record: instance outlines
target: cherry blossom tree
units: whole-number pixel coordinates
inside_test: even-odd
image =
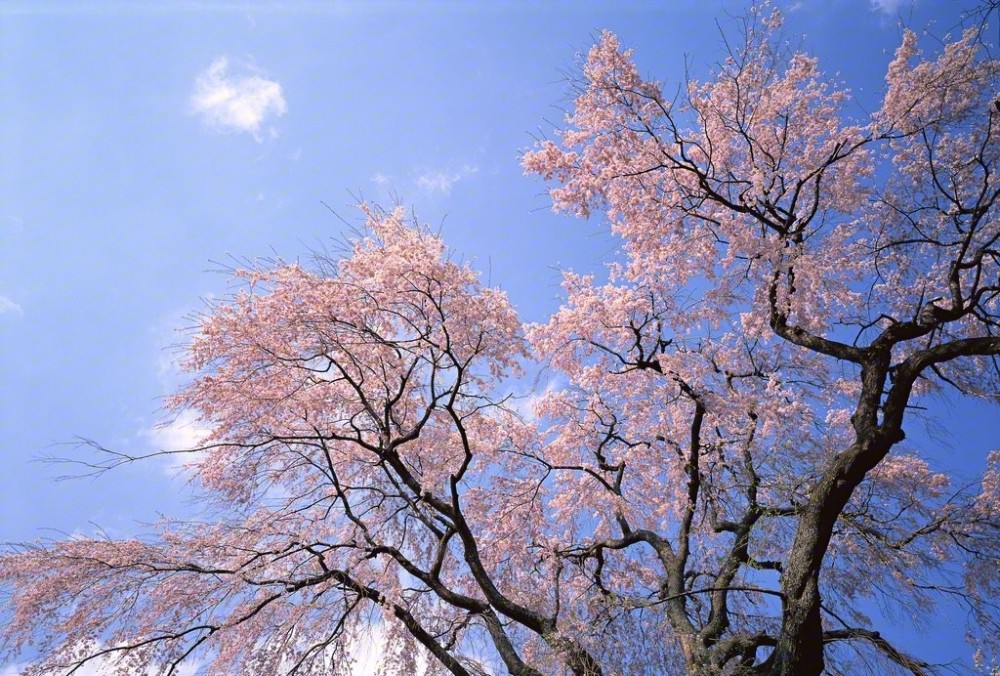
[[[1000,627],[1000,451],[987,457],[981,478],[964,484],[931,466],[904,434],[947,395],[996,399],[1000,388],[1000,110],[997,70],[972,29],[927,55],[908,30],[888,69],[883,103],[868,119],[852,119],[849,91],[821,75],[816,59],[783,47],[780,14],[760,7],[746,17],[738,41],[707,80],[686,82],[675,94],[642,76],[614,35],[605,32],[586,58],[574,105],[562,130],[524,155],[524,168],[551,181],[553,208],[587,217],[602,213],[623,245],[606,281],[567,271],[562,306],[546,323],[523,327],[503,292],[483,285],[472,268],[454,259],[439,238],[404,213],[364,206],[365,225],[343,257],[317,270],[282,264],[239,271],[245,289],[205,314],[187,352],[191,383],[168,402],[175,415],[195,415],[209,431],[186,465],[207,500],[204,523],[164,521],[146,538],[81,537],[9,547],[0,560],[8,624],[0,633],[8,655],[30,647],[43,656],[31,673],[70,673],[95,662],[107,673],[172,672],[197,659],[213,673],[351,673],[354,650],[375,627],[387,638],[383,673],[708,674],[930,673],[932,666],[880,634],[883,615],[925,621],[937,603],[958,603],[970,616],[970,636],[987,662],[995,655]],[[548,385],[527,403],[511,395],[524,368],[548,375]],[[110,452],[100,470],[135,459]]]

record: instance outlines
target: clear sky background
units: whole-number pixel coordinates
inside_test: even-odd
[[[558,266],[595,271],[617,248],[598,219],[587,222],[550,214],[544,184],[522,175],[518,155],[561,120],[570,103],[567,79],[600,30],[609,27],[635,52],[642,72],[674,86],[683,82],[685,63],[697,77],[721,56],[720,31],[746,8],[743,2],[680,0],[657,2],[199,2],[0,1],[0,451],[0,542],[103,529],[115,536],[135,532],[140,522],[189,511],[191,494],[164,462],[126,467],[95,481],[54,482],[66,469],[31,461],[45,455],[69,456],[78,435],[136,454],[182,443],[194,431],[179,424],[160,429],[160,399],[180,382],[170,346],[183,342],[187,316],[230,288],[221,269],[239,259],[278,255],[288,260],[304,258],[346,230],[323,202],[351,221],[356,196],[390,205],[396,198],[443,232],[447,242],[508,292],[525,320],[539,321],[557,307]],[[873,108],[903,23],[943,34],[953,30],[974,0],[804,0],[776,3],[786,11],[788,33],[854,89],[859,115]],[[927,454],[950,466],[979,471],[987,449],[1000,446],[998,409],[961,402],[943,402],[939,419],[945,429]],[[904,640],[924,658],[968,661],[959,615],[944,617],[931,642],[911,634]]]

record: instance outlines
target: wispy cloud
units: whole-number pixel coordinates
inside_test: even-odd
[[[567,384],[562,377],[553,377],[548,380],[545,386],[539,389],[538,383],[529,386],[522,391],[518,391],[508,404],[512,410],[527,422],[535,422],[539,420],[538,406],[546,396],[560,389]]]
[[[459,169],[447,169],[443,170],[435,169],[427,170],[417,175],[414,181],[417,188],[427,194],[444,196],[450,193],[456,183],[478,172],[478,167],[473,165],[464,165]]]
[[[194,412],[190,411],[184,411],[174,419],[145,430],[142,433],[157,450],[170,451],[185,451],[197,448],[202,444],[206,436],[211,432],[211,428],[198,420]]]
[[[287,107],[280,84],[276,81],[267,79],[254,68],[248,65],[241,65],[236,73],[231,72],[228,58],[224,56],[217,59],[204,71],[196,77],[189,104],[192,112],[200,116],[209,126],[220,130],[250,133],[259,142],[263,139],[261,129],[267,119],[285,114]],[[271,127],[271,135],[277,132]]]
[[[0,295],[0,314],[11,313],[18,315],[23,315],[23,308],[19,304],[4,296]]]
[[[893,16],[897,15],[903,6],[908,4],[912,4],[913,0],[870,0],[870,4],[873,11],[877,11],[889,16]]]
[[[140,430],[139,434],[151,448],[150,453],[165,453],[168,460],[163,468],[166,474],[171,477],[188,478],[195,464],[204,457],[205,450],[195,450],[203,446],[212,430],[210,426],[199,420],[193,411],[183,411],[174,419],[160,423],[152,427]]]

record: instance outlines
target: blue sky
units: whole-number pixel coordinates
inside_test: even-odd
[[[518,155],[560,120],[569,104],[567,77],[600,30],[609,27],[635,52],[642,72],[671,84],[683,81],[685,61],[696,76],[721,55],[717,18],[723,26],[745,9],[742,2],[679,0],[671,2],[357,2],[0,2],[0,429],[5,471],[0,474],[0,542],[105,528],[114,535],[134,532],[138,522],[189,509],[187,489],[161,462],[129,467],[95,481],[54,482],[64,469],[31,461],[43,455],[71,455],[78,435],[139,454],[182,439],[191,429],[157,430],[160,397],[178,385],[170,346],[182,341],[188,315],[229,288],[224,266],[255,256],[306,257],[346,229],[324,204],[351,220],[355,197],[412,205],[421,219],[441,227],[449,244],[506,289],[526,320],[541,320],[557,306],[558,266],[597,270],[616,248],[599,223],[551,215],[542,182],[522,176]],[[790,36],[805,34],[803,45],[854,89],[860,110],[873,107],[899,34],[899,20],[943,34],[955,26],[966,3],[941,0],[803,0],[783,3]],[[969,432],[934,451],[946,460],[956,449],[980,464],[1000,422],[998,410],[956,402],[942,416]],[[964,646],[945,641],[938,656],[965,654]]]

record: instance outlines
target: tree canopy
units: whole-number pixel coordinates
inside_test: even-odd
[[[147,538],[81,537],[11,546],[0,557],[0,582],[11,621],[0,632],[4,650],[36,649],[43,657],[31,670],[63,673],[97,660],[106,673],[175,672],[186,660],[206,660],[212,673],[351,673],[352,650],[374,626],[386,635],[385,673],[643,674],[796,674],[875,672],[925,674],[932,666],[882,636],[875,606],[926,618],[937,603],[958,603],[970,613],[970,637],[990,660],[1000,634],[1000,451],[990,454],[980,480],[964,485],[932,466],[905,439],[915,408],[939,404],[938,392],[996,400],[1000,391],[1000,109],[997,68],[974,27],[926,54],[915,32],[906,30],[888,70],[881,105],[867,118],[852,114],[850,91],[823,75],[815,58],[785,46],[779,13],[764,6],[750,11],[710,78],[667,87],[643,77],[614,34],[603,32],[587,56],[564,127],[523,155],[524,169],[550,181],[554,209],[606,220],[623,247],[606,280],[566,271],[561,308],[544,324],[523,325],[503,292],[490,286],[404,210],[362,205],[364,224],[341,257],[315,269],[278,263],[237,272],[243,289],[205,312],[188,348],[190,383],[168,401],[174,415],[193,414],[210,431],[185,465],[208,502],[205,522],[165,521]],[[527,401],[512,396],[519,376],[543,368],[547,378]],[[110,453],[107,468],[133,459]]]

